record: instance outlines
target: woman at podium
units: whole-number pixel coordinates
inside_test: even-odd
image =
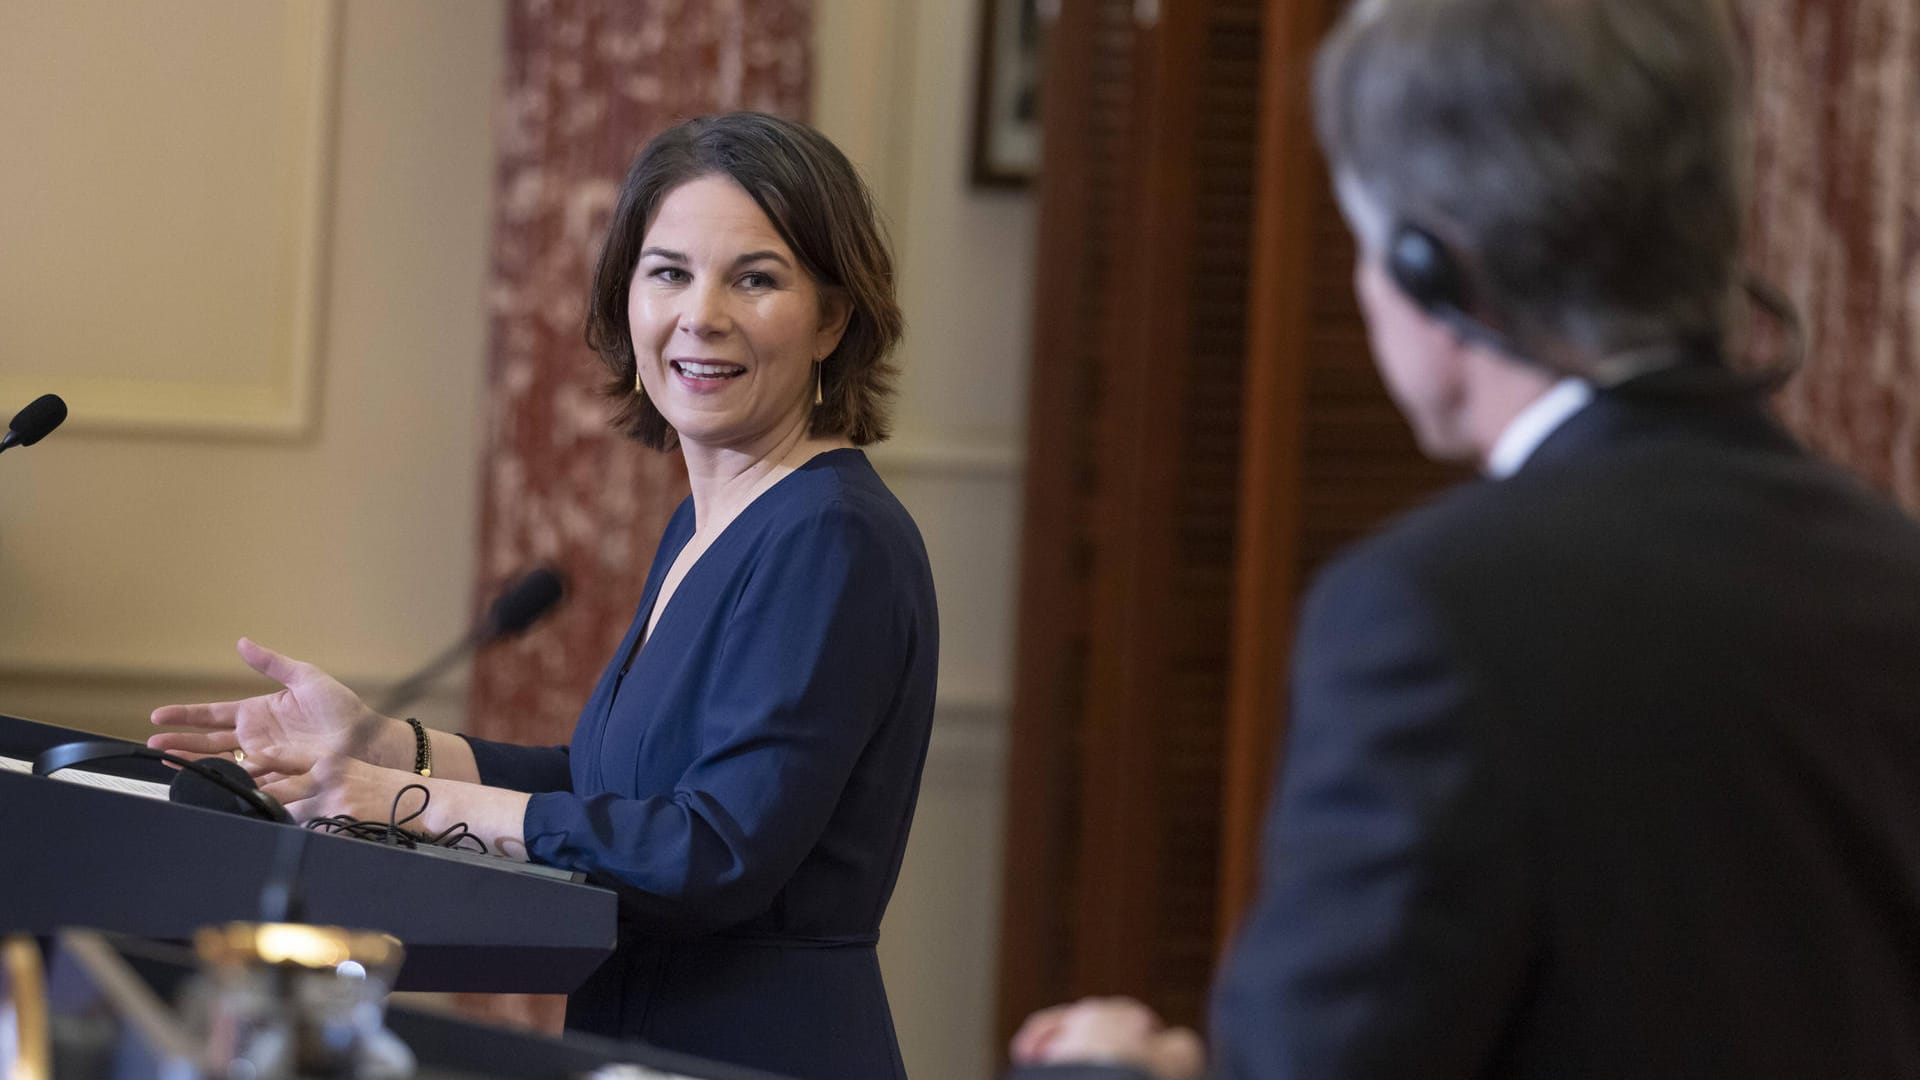
[[[616,426],[649,448],[682,449],[692,491],[665,530],[634,620],[578,721],[570,747],[523,747],[456,735],[376,713],[326,672],[242,640],[242,659],[285,689],[240,701],[158,708],[151,745],[179,753],[236,756],[300,819],[339,814],[385,822],[403,785],[423,782],[432,796],[421,827],[435,832],[463,822],[500,854],[582,871],[619,892],[619,944],[613,956],[569,999],[568,1026],[801,1077],[904,1077],[874,945],[904,850],[933,717],[938,632],[931,572],[918,529],[859,449],[886,436],[891,350],[902,332],[890,254],[866,189],[845,156],[812,129],[765,115],[739,113],[688,121],[653,139],[629,170],[593,280],[587,331],[617,390]]]

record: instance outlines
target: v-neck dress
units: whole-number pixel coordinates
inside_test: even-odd
[[[859,450],[835,450],[815,456],[747,506],[688,570],[642,647],[638,644],[668,570],[695,530],[691,499],[681,504],[662,537],[635,620],[578,721],[571,747],[532,748],[470,738],[483,783],[532,792],[523,823],[529,853],[535,861],[578,870],[619,892],[619,942],[613,956],[569,999],[568,1026],[803,1078],[904,1077],[874,944],[901,863],[928,743],[934,706],[938,632],[932,575],[917,527]]]

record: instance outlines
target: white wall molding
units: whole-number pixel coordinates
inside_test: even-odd
[[[1007,743],[1006,734],[1007,707],[1004,702],[978,697],[950,697],[942,695],[937,701],[927,765],[928,784],[999,791],[1004,783]]]
[[[873,447],[869,452],[877,468],[886,473],[984,478],[1018,479],[1024,472],[1024,449],[1015,439],[930,439],[909,437],[889,441]]]

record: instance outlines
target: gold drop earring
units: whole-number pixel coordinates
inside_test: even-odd
[[[645,393],[638,364],[636,360],[636,365],[634,379],[634,394],[644,398]]]
[[[813,406],[818,407],[823,404],[822,385],[824,359],[815,362],[816,370],[816,382]]]

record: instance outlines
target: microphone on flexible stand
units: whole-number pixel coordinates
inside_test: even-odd
[[[390,716],[417,699],[447,670],[470,652],[523,632],[564,599],[566,589],[565,578],[555,569],[541,567],[529,572],[515,582],[494,601],[487,614],[471,631],[416,672],[394,686],[375,708],[377,712]]]
[[[8,432],[0,440],[0,453],[15,446],[32,446],[60,425],[68,415],[67,405],[58,395],[44,394],[16,413],[10,422]]]

